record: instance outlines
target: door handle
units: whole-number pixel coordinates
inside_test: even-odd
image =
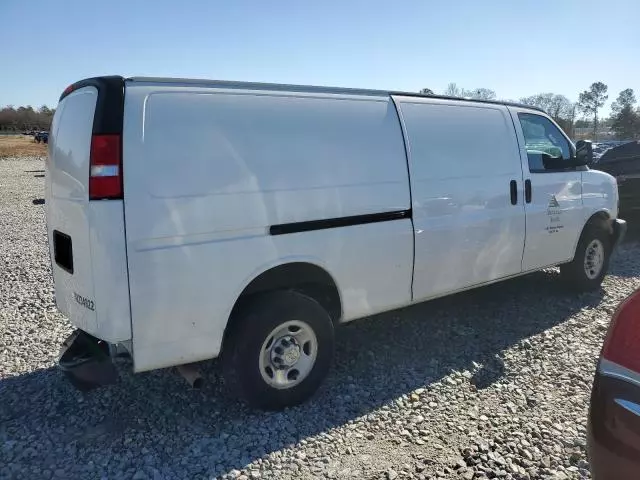
[[[517,183],[515,180],[511,180],[510,183],[510,192],[511,204],[516,206],[517,202]]]
[[[527,203],[531,203],[532,199],[532,190],[531,181],[532,180],[529,179],[525,180],[525,202]]]

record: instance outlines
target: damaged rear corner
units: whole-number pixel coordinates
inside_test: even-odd
[[[58,366],[65,374],[73,385],[81,391],[88,391],[98,387],[115,383],[118,378],[117,370],[113,362],[111,345],[104,341],[100,340],[81,330],[75,330],[64,342],[58,360]]]

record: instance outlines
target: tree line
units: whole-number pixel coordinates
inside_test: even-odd
[[[55,109],[51,109],[44,105],[36,110],[31,105],[16,108],[9,106],[0,109],[0,131],[25,132],[29,132],[35,130],[49,130]]]
[[[608,98],[608,86],[601,82],[595,82],[586,90],[579,94],[578,102],[573,102],[563,95],[552,93],[542,93],[526,97],[520,98],[518,103],[541,108],[559,124],[571,137],[575,137],[575,129],[581,127],[592,127],[593,140],[597,139],[598,126],[607,126],[613,131],[618,139],[623,140],[640,139],[640,108],[636,106],[636,99],[633,89],[629,88],[621,91],[612,106],[611,117],[604,119],[600,118],[599,113]],[[455,83],[450,83],[442,94],[451,97],[485,100],[495,100],[497,96],[494,90],[486,88],[478,88],[470,90],[460,87]],[[429,95],[435,94],[431,89],[425,88],[420,92]]]

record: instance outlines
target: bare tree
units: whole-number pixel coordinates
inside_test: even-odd
[[[524,104],[534,106],[542,109],[555,119],[565,117],[568,111],[572,108],[572,104],[565,96],[552,93],[543,93],[523,98],[519,101]]]
[[[575,138],[575,127],[577,112],[577,103],[572,102],[570,107],[567,113],[568,115],[566,120],[568,123],[568,128],[564,128],[571,138]]]
[[[443,93],[447,96],[454,97],[463,97],[464,95],[464,89],[458,87],[456,83],[449,83],[447,87]]]
[[[540,93],[532,96],[521,98],[520,103],[537,107],[542,109],[550,115],[569,135],[573,135],[573,131],[575,115],[576,105],[563,95],[551,93]]]
[[[589,90],[586,90],[579,95],[578,106],[581,111],[586,115],[593,117],[593,130],[594,140],[597,140],[598,115],[598,111],[605,103],[608,98],[607,92],[608,86],[601,82],[595,82],[590,86]]]
[[[469,98],[481,100],[492,100],[496,99],[496,94],[493,90],[486,88],[477,88],[473,90],[467,90],[464,88],[460,87],[455,83],[449,83],[443,94],[447,96],[461,98]]]
[[[492,100],[496,99],[496,94],[493,90],[486,88],[477,88],[471,91],[467,91],[465,96],[472,97],[470,98],[481,100]]]

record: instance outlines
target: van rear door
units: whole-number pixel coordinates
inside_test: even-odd
[[[122,112],[124,81],[119,77],[102,77],[82,81],[70,86],[62,95],[53,120],[46,171],[45,201],[48,236],[57,307],[76,327],[106,341],[117,342],[129,340],[131,336],[128,281],[122,193],[121,148]]]

